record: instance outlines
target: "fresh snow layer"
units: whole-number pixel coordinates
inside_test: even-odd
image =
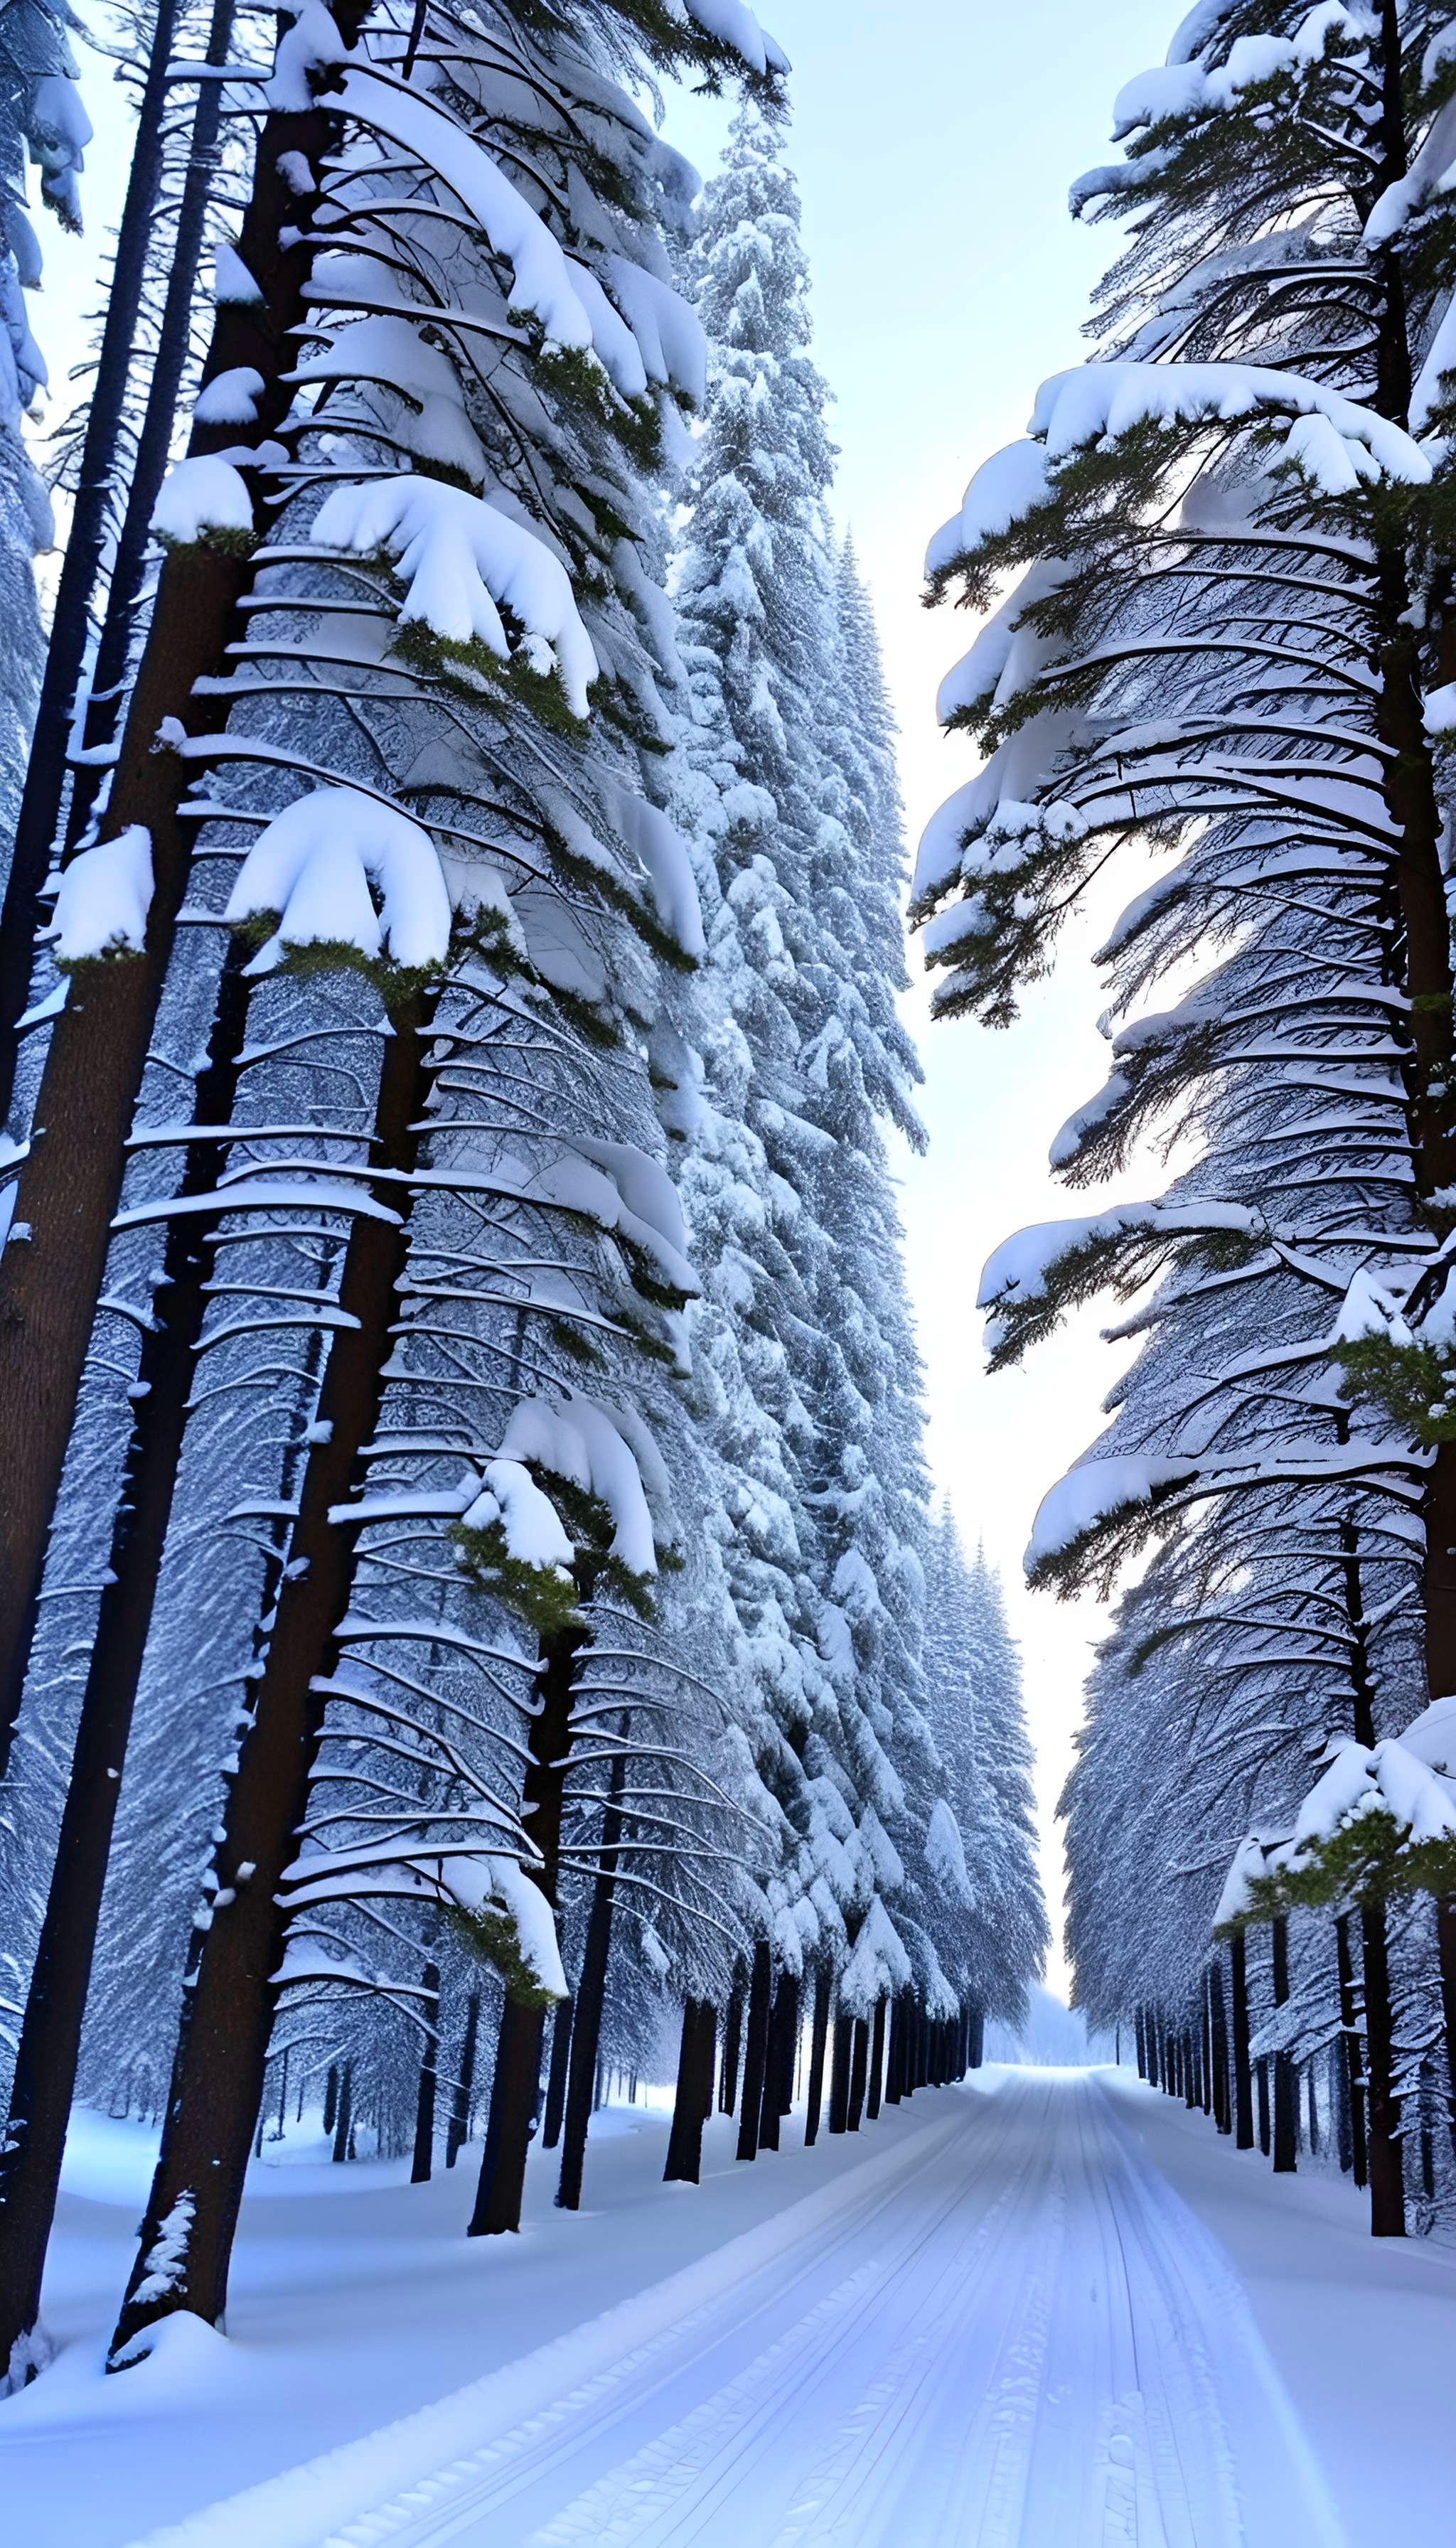
[[[967,2091],[926,2092],[867,2131],[803,2150],[791,2125],[781,2153],[735,2167],[730,2123],[710,2124],[701,2188],[661,2188],[666,2116],[602,2116],[589,2157],[588,2212],[552,2216],[552,2155],[534,2154],[521,2239],[465,2241],[473,2156],[425,2189],[386,2183],[379,2168],[258,2171],[311,2180],[355,2173],[374,2189],[347,2202],[247,2205],[229,2341],[179,2318],[150,2361],[122,2381],[99,2376],[103,2284],[124,2255],[136,2206],[65,2205],[55,2320],[88,2333],[0,2416],[0,2478],[28,2548],[525,2548],[694,2540],[713,2548],[1387,2548],[1392,2539],[1440,2539],[1456,2457],[1443,2396],[1456,2320],[1456,2266],[1427,2246],[1372,2248],[1357,2196],[1329,2178],[1279,2181],[1193,2117],[1116,2072],[985,2071]]]
[[[142,952],[153,883],[150,839],[145,828],[133,824],[114,839],[77,853],[62,870],[54,908],[56,960],[65,965],[109,956],[128,956]]]
[[[253,506],[245,485],[236,468],[219,454],[186,456],[173,465],[158,495],[150,519],[150,528],[159,539],[177,545],[193,545],[215,530],[251,535],[254,528]]]
[[[388,555],[408,589],[401,619],[424,623],[445,641],[463,646],[476,639],[503,661],[510,653],[498,604],[509,610],[525,632],[526,656],[535,671],[559,670],[570,706],[579,719],[588,715],[588,689],[599,672],[596,658],[579,613],[568,573],[540,538],[498,508],[461,489],[421,476],[405,476],[337,488],[323,501],[312,527],[317,546],[361,556]]]
[[[439,966],[449,950],[451,899],[434,846],[425,831],[392,806],[351,787],[324,787],[296,800],[261,831],[245,858],[226,909],[226,919],[235,924],[263,914],[278,917],[277,940],[283,948],[321,944],[350,947],[370,960],[386,953],[399,965],[417,969]],[[370,886],[377,887],[381,909],[377,914]],[[270,950],[255,961],[266,969]]]

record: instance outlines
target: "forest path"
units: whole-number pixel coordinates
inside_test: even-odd
[[[1094,2072],[1008,2071],[991,2096],[973,2094],[771,2226],[719,2252],[705,2297],[682,2275],[682,2309],[667,2311],[651,2335],[404,2494],[328,2534],[326,2548],[1338,2548],[1341,2530],[1233,2268],[1142,2150]]]

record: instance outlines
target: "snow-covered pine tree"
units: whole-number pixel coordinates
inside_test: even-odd
[[[1442,1573],[1448,1465],[1386,1418],[1351,1420],[1335,1390],[1339,1299],[1371,1270],[1404,1292],[1440,1235],[1428,1204],[1447,1180],[1450,982],[1434,764],[1420,703],[1443,671],[1442,446],[1417,440],[1439,416],[1446,213],[1430,206],[1447,84],[1437,11],[1370,18],[1250,6],[1189,19],[1167,67],[1131,84],[1118,103],[1127,160],[1084,181],[1075,200],[1135,214],[1134,241],[1110,280],[1101,323],[1107,358],[1043,388],[1030,439],[987,465],[931,554],[937,589],[966,570],[973,598],[1011,568],[1030,570],[942,693],[949,720],[981,726],[993,757],[927,836],[919,889],[937,959],[955,967],[941,1003],[1002,1018],[1095,871],[1130,839],[1178,855],[1119,923],[1107,952],[1124,1004],[1172,966],[1203,971],[1175,1009],[1121,1029],[1109,1088],[1068,1125],[1052,1155],[1074,1175],[1121,1165],[1133,1141],[1176,1106],[1205,1147],[1201,1164],[1169,1197],[1067,1226],[993,1263],[986,1294],[1022,1336],[1110,1274],[1130,1290],[1164,1262],[1178,1267],[1149,1314],[1165,1340],[1140,1359],[1112,1438],[1044,1507],[1034,1551],[1042,1571],[1068,1580],[1093,1551],[1128,1544],[1150,1514],[1216,1495],[1307,1532],[1320,1568],[1353,1562],[1356,1610],[1370,1609],[1368,1572],[1397,1559],[1404,1505],[1426,1504],[1425,1684],[1438,1691],[1450,1677],[1451,1603]],[[1216,1292],[1228,1307],[1208,1380],[1179,1384],[1196,1333],[1216,1338]],[[1378,2227],[1399,2229],[1399,2179],[1377,2195]],[[1384,1949],[1375,1913],[1367,1919],[1367,1997]],[[1399,1723],[1425,1693],[1409,1682],[1389,1693]]]
[[[915,1059],[893,1010],[901,959],[894,902],[901,842],[890,734],[871,622],[851,560],[836,555],[824,515],[833,458],[824,427],[825,387],[808,353],[807,275],[794,185],[772,133],[746,109],[709,189],[691,262],[694,297],[715,353],[708,422],[693,465],[677,586],[694,717],[681,801],[713,860],[705,887],[711,981],[721,1006],[701,1041],[709,1129],[698,1138],[684,1188],[705,1289],[732,1313],[720,1359],[720,1451],[730,1478],[728,1571],[766,1700],[754,1739],[762,1776],[795,1837],[770,1898],[777,1914],[775,1946],[791,1975],[804,1950],[815,1972],[817,2046],[836,1968],[846,1968],[840,2049],[912,1969],[885,1899],[902,1889],[941,1776],[919,1707],[921,1462],[918,1390],[881,1127],[917,1137],[909,1095]],[[942,1988],[928,1946],[916,1979],[927,1993]],[[921,1821],[908,1818],[906,1775],[917,1790]]]
[[[973,2013],[977,2041],[987,2020],[1017,2027],[1026,2016],[1028,1988],[1042,1972],[1048,1936],[1046,1911],[1036,1867],[1031,1764],[1017,1652],[1007,1627],[1000,1582],[981,1551],[967,1562],[950,1507],[942,1506],[932,1520],[927,1550],[924,1671],[930,1726],[946,1773],[946,1799],[930,1825],[927,1856],[949,1944],[944,1956],[960,2003]]]
[[[271,916],[259,992],[236,963],[224,976],[221,1132],[194,1141],[182,1192],[146,1174],[126,1227],[208,1229],[190,1288],[205,1303],[218,1255],[266,1315],[231,1308],[202,1340],[217,1356],[203,1405],[258,1384],[257,1338],[281,1327],[329,1336],[319,1381],[304,1359],[279,1410],[304,1447],[262,1650],[241,1674],[253,1702],[218,1848],[260,1880],[256,1918],[218,1922],[241,1890],[213,1874],[162,2178],[203,2105],[231,2151],[198,2233],[192,2280],[138,2275],[130,2331],[189,2291],[196,2306],[220,2293],[274,1994],[284,1983],[271,1900],[299,1812],[286,1792],[318,1736],[310,1688],[340,1644],[384,1676],[393,1612],[342,1629],[347,1546],[361,1517],[354,1455],[419,1462],[396,1502],[466,1524],[465,1552],[537,1627],[543,1583],[565,1562],[530,1461],[575,1489],[586,1542],[649,1455],[627,1415],[562,1391],[575,1335],[649,1344],[686,1281],[663,1172],[615,1132],[649,1127],[646,1076],[622,1031],[651,1021],[653,961],[631,956],[622,927],[690,961],[695,912],[671,830],[643,799],[638,752],[653,745],[651,666],[633,616],[632,469],[653,458],[660,407],[693,391],[694,330],[666,285],[654,227],[679,180],[677,165],[592,57],[592,25],[547,48],[503,15],[465,63],[447,27],[448,81],[430,53],[397,72],[408,31],[383,20],[348,69],[341,108],[361,139],[322,184],[307,289],[320,350],[295,372],[257,463],[297,504],[264,555],[236,670],[208,693],[227,725],[177,739],[177,759],[216,774],[183,818],[217,822],[202,857],[236,869],[239,826],[257,833],[224,917]],[[366,1453],[392,1321],[437,1300],[452,1303],[448,1440],[387,1433]],[[235,459],[184,462],[164,495],[159,523],[183,551],[234,554],[248,500]],[[401,1215],[318,1178],[333,1140],[357,1145],[371,1121],[383,1192],[420,1195],[427,1279],[407,1265]],[[256,1107],[305,1151],[285,1179],[246,1184],[246,1207],[274,1217],[228,1227],[218,1142],[258,1140]],[[594,262],[635,326],[550,229],[583,127],[617,169],[618,208],[579,184],[567,239]],[[582,1078],[593,1037],[620,1049],[589,1103],[593,1133],[540,1132],[528,1089]],[[311,66],[333,79],[346,48],[317,23],[279,59],[274,101],[298,123]],[[83,956],[127,840],[86,855],[87,893],[61,894],[62,955]],[[595,1560],[651,1572],[653,1534],[639,1482],[632,1527],[618,1513]],[[428,1278],[435,1210],[487,1225],[480,1266],[461,1242],[443,1252],[465,1285]],[[473,1439],[509,1474],[466,1500],[435,1482]],[[610,717],[594,763],[573,763],[570,747],[602,667]],[[507,130],[547,218],[500,171],[472,131]],[[504,1411],[523,1390],[538,1413],[519,1462],[500,1452]],[[356,1014],[360,973],[388,1008],[377,1097],[356,1111],[379,1064],[380,1030]],[[482,1797],[486,1825],[542,1869],[508,1803]],[[343,1036],[343,1108],[324,1102],[326,1038]],[[497,257],[547,339],[507,320]],[[372,171],[402,157],[419,172],[401,204]],[[469,350],[479,341],[521,348],[484,377]],[[356,1692],[341,1684],[349,1754],[360,1757]],[[637,1277],[657,1307],[622,1324]],[[592,596],[590,635],[572,597],[571,570]],[[196,968],[178,1002],[196,1045]],[[144,1569],[130,1589],[142,1630],[151,1598]],[[400,1380],[439,1403],[440,1380],[402,1370]],[[442,993],[452,884],[461,918]],[[459,1348],[473,1340],[487,1371],[461,1374]],[[282,1007],[276,1042],[249,1011]],[[440,1165],[420,1169],[421,1134],[440,1145]]]

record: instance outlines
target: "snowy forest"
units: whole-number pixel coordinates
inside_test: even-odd
[[[786,0],[776,35],[741,0],[0,0],[0,2486],[27,2548],[568,2548],[1414,2547],[1449,2530],[1456,2178],[1456,6],[1425,0],[1046,3],[1044,35],[955,0]]]
[[[137,133],[88,389],[49,450],[67,530],[44,644],[32,565],[49,510],[20,423],[45,376],[24,294],[41,279],[26,174],[63,225],[81,220],[89,61],[62,0],[7,0],[4,786],[12,843],[0,940],[0,1046],[7,1099],[0,1543],[0,1994],[10,2118],[0,2152],[0,2356],[18,2388],[47,2359],[40,2291],[71,2101],[161,2124],[160,2153],[109,2359],[132,2366],[173,2312],[219,2322],[249,2153],[307,2112],[341,2162],[409,2154],[415,2183],[475,2148],[474,2235],[515,2231],[533,2140],[577,2210],[604,2077],[677,2060],[668,2177],[696,2182],[705,2116],[736,2113],[738,2158],[775,2147],[802,2060],[809,2143],[979,2063],[985,2023],[1017,2020],[1046,1946],[1018,1668],[994,1575],[932,1497],[888,1140],[920,1141],[902,990],[903,819],[873,618],[840,528],[776,49],[738,1],[298,6],[278,20],[162,2],[125,30]],[[723,164],[706,188],[637,102],[660,76],[707,82],[739,100]]]
[[[1110,1423],[1036,1513],[1027,1570],[1056,1593],[1122,1587],[1063,1799],[1077,1998],[1095,2025],[1133,2028],[1140,2070],[1287,2172],[1324,2143],[1364,2187],[1377,2236],[1450,2220],[1456,2172],[1456,1087],[1449,915],[1456,662],[1450,488],[1456,413],[1456,20],[1439,6],[1284,8],[1199,0],[1159,65],[1128,80],[1113,107],[1122,155],[1072,186],[1073,214],[1124,226],[1088,323],[1095,358],[1037,389],[1028,436],[987,458],[928,552],[929,592],[986,615],[938,698],[943,724],[975,736],[984,760],[927,829],[912,892],[939,1012],[1003,1027],[1110,870],[1131,894],[1096,950],[1110,1069],[1052,1138],[1051,1166],[1076,1189],[1160,1168],[1155,1190],[1015,1234],[992,1253],[980,1285],[993,1366],[1011,1366],[1084,1301],[1115,1304],[1111,1338],[1134,1346],[1106,1402]]]

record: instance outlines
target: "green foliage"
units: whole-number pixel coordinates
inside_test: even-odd
[[[1433,1343],[1418,1335],[1409,1344],[1399,1344],[1386,1335],[1371,1334],[1336,1345],[1331,1352],[1344,1373],[1340,1394],[1347,1402],[1379,1408],[1415,1441],[1427,1446],[1456,1439],[1456,1346]]]
[[[251,556],[260,543],[258,532],[235,527],[214,525],[204,527],[196,540],[184,541],[171,537],[161,530],[152,532],[158,545],[171,556],[211,554],[245,559]]]
[[[440,979],[440,969],[398,965],[386,956],[371,956],[349,941],[316,941],[284,946],[277,970],[301,979],[312,979],[338,972],[356,972],[371,984],[389,1013],[396,1013],[427,993]],[[246,945],[259,949],[275,936],[281,927],[282,915],[276,912],[254,913],[234,925],[236,936]]]
[[[533,1965],[522,1953],[516,1923],[507,1909],[491,1904],[472,1914],[446,1898],[442,1905],[443,1921],[470,1956],[491,1966],[501,1978],[507,1997],[523,2008],[548,2010],[555,2005],[554,1995],[544,1986]]]
[[[1411,1844],[1410,1826],[1402,1824],[1382,1801],[1372,1801],[1347,1817],[1329,1838],[1304,1847],[1297,1864],[1249,1880],[1250,1910],[1215,1933],[1224,1939],[1248,1926],[1278,1919],[1293,1910],[1320,1911],[1420,1890],[1439,1895],[1456,1891],[1456,1838]]]
[[[509,1555],[503,1524],[499,1519],[480,1529],[458,1520],[449,1531],[461,1566],[491,1596],[526,1624],[543,1640],[582,1623],[576,1581],[554,1568],[525,1563]]]

